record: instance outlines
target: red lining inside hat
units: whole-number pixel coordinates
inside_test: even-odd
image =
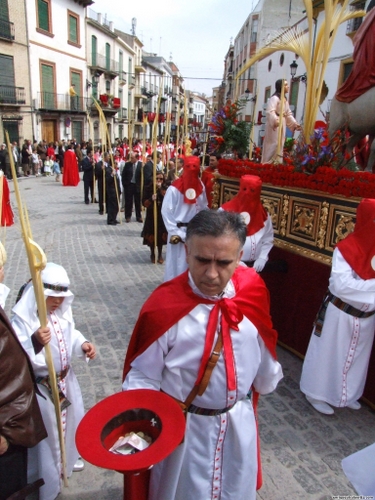
[[[168,395],[157,391],[145,389],[137,389],[118,393],[108,397],[93,407],[84,417],[78,427],[76,435],[76,445],[81,456],[90,463],[99,467],[125,472],[135,473],[147,469],[167,457],[182,441],[185,430],[185,418],[179,405]],[[134,432],[143,431],[152,436],[155,441],[146,449],[131,455],[120,455],[110,452],[109,449],[120,436],[133,430]],[[161,423],[160,429],[153,428],[147,420],[136,420],[121,422],[121,415],[133,409],[142,409],[151,411]],[[118,417],[120,425],[111,429],[111,421],[115,422]]]

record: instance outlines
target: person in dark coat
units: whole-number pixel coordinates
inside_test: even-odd
[[[121,179],[123,187],[123,193],[125,201],[125,218],[126,222],[130,222],[134,203],[136,218],[137,222],[143,222],[141,215],[141,193],[137,187],[136,180],[136,171],[139,164],[136,154],[134,152],[130,153],[129,161],[125,163],[122,173]]]
[[[93,194],[94,186],[94,177],[95,163],[93,158],[93,154],[92,149],[82,161],[83,178],[84,186],[84,198],[85,204],[89,204],[91,199],[92,204],[94,200],[94,192]],[[90,193],[90,198],[89,196]]]
[[[3,302],[0,307],[0,500],[5,500],[11,495],[22,490],[27,484],[27,448],[31,448],[47,437],[47,434],[35,394],[36,386],[32,367],[28,356],[22,347],[11,325],[2,308]],[[0,281],[2,282],[4,274],[3,267],[0,267]],[[1,283],[0,287],[8,288]]]
[[[105,168],[109,161],[109,155],[106,151],[101,158],[103,159],[96,163],[95,168],[95,176],[97,180],[97,193],[99,205],[99,214],[102,215],[104,214],[104,183],[105,185],[104,174]]]
[[[168,234],[161,213],[161,209],[164,197],[167,187],[164,174],[159,171],[156,176],[156,194],[153,193],[153,183],[152,181],[145,187],[142,202],[143,206],[146,207],[146,218],[141,236],[143,236],[143,245],[149,246],[151,253],[150,257],[153,264],[156,260],[155,253],[155,246],[158,250],[158,257],[157,262],[161,265],[164,261],[162,255],[162,246],[167,244],[167,238]],[[157,240],[155,245],[155,229],[154,219],[155,201],[156,199],[157,221]]]
[[[106,197],[107,221],[107,225],[116,225],[120,222],[116,220],[119,209],[119,199],[121,193],[120,188],[120,180],[118,176],[117,170],[108,162],[105,168]]]

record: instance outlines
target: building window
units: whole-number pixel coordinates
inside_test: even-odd
[[[298,99],[299,87],[299,81],[293,81],[292,79],[290,86],[289,99],[289,103],[292,110],[294,116],[296,117]]]
[[[258,24],[258,18],[253,18],[252,20],[251,29],[251,33],[250,42],[253,43],[257,42]]]
[[[51,8],[51,4],[50,0],[37,0],[37,31],[41,32],[45,34],[52,34]]]
[[[0,69],[1,67],[0,76],[0,101],[3,103],[16,103],[16,93],[14,71],[14,61],[12,56],[0,54]]]
[[[282,53],[280,57],[280,60],[279,60],[281,68],[283,66],[285,58],[284,53]]]
[[[79,20],[79,16],[73,12],[72,12],[68,10],[68,43],[76,46],[80,47],[80,33],[79,26],[80,28]]]
[[[272,68],[272,60],[270,60],[268,64],[268,71],[270,72]]]
[[[363,21],[363,17],[358,17],[356,18],[350,19],[347,23],[347,28],[346,33],[349,34],[353,33],[357,31],[361,25]],[[361,10],[365,10],[366,1],[359,0],[355,0],[355,1],[351,3],[350,10],[352,12],[358,11]]]
[[[76,93],[78,95],[73,97],[75,97],[74,106],[76,111],[82,111],[83,109],[82,94],[81,89],[82,91],[82,72],[81,72],[77,70],[71,70],[70,73],[70,84],[74,84]]]
[[[111,90],[111,82],[110,80],[106,80],[105,84],[106,86],[106,93],[109,94],[110,94]]]
[[[109,43],[106,43],[105,47],[106,59],[106,70],[108,71],[110,70],[111,56],[111,48]]]
[[[55,109],[56,105],[55,98],[56,98],[55,91],[55,67],[54,63],[45,62],[41,62],[40,68],[41,82],[41,107],[47,109]]]
[[[82,125],[83,125],[82,121],[73,121],[72,119],[71,126],[72,134],[72,138],[75,138],[77,142],[78,143],[82,143],[83,138],[82,131]]]
[[[97,38],[93,35],[92,34],[91,41],[91,62],[92,66],[96,66],[97,64]]]

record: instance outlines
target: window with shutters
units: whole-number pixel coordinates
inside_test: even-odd
[[[106,51],[106,70],[109,71],[110,71],[111,61],[111,48],[109,43],[106,43],[105,47]]]
[[[68,43],[71,45],[78,46],[76,47],[81,47],[80,42],[80,31],[79,16],[73,12],[68,10]]]
[[[77,70],[71,70],[70,73],[70,84],[74,84],[75,91],[77,95],[76,98],[76,110],[82,111],[83,107],[82,90],[82,72],[81,72]]]
[[[56,105],[55,84],[55,64],[46,62],[41,62],[40,66],[41,82],[41,108],[48,109],[55,109]]]
[[[8,0],[0,0],[0,38],[4,38],[8,40],[14,40],[14,24],[9,21],[9,17]]]
[[[14,78],[14,61],[12,56],[0,54],[0,69],[1,67],[0,76],[0,102],[5,103],[15,103],[16,101],[15,76]]]
[[[52,31],[51,3],[51,0],[37,0],[37,31],[46,35],[53,36]]]
[[[289,103],[292,110],[294,116],[296,117],[297,107],[299,88],[299,81],[294,81],[292,80],[290,85],[289,98]]]
[[[91,40],[91,64],[92,66],[96,66],[97,64],[97,40],[96,36],[92,35]]]

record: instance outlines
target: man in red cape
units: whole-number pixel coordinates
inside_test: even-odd
[[[266,394],[274,390],[282,375],[281,367],[275,359],[276,336],[269,313],[269,295],[264,283],[254,270],[241,266],[242,248],[246,238],[246,226],[239,214],[202,210],[189,222],[186,237],[186,258],[189,270],[158,287],[144,305],[132,336],[125,361],[123,390],[147,388],[165,392],[182,403],[186,403],[187,424],[184,442],[166,459],[152,469],[149,500],[189,500],[194,497],[227,500],[234,498],[255,500],[257,483],[260,478],[258,438],[253,406],[249,394],[251,388],[258,393]],[[199,387],[192,400],[187,402],[193,387]],[[213,354],[218,358],[214,363]]]
[[[79,169],[77,160],[76,155],[70,144],[68,145],[64,155],[64,160],[63,183],[64,186],[77,186],[80,180],[79,173]]]

